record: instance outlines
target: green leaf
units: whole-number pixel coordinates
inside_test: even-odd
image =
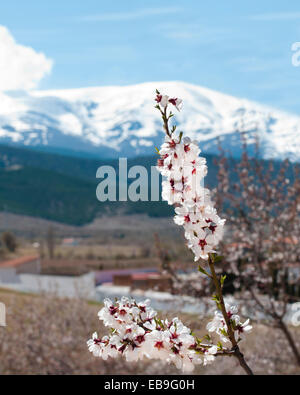
[[[223,349],[223,346],[221,342],[219,341],[217,344],[218,349],[221,350]]]
[[[217,302],[221,301],[219,300],[219,296],[215,294],[212,296],[212,300],[216,301]]]
[[[236,325],[234,320],[230,320],[231,325],[233,330],[235,331],[236,329]]]
[[[223,328],[221,330],[220,328],[220,332],[225,336],[228,337],[228,335],[225,329]]]
[[[218,309],[221,310],[222,310],[221,308],[220,299],[218,295],[213,295],[212,300],[214,300]]]
[[[220,281],[221,285],[222,287],[227,276],[225,274],[223,277],[222,275]]]
[[[198,271],[204,274],[205,274],[205,275],[210,277],[209,273],[199,265],[198,267]]]
[[[155,322],[162,328],[164,328],[164,324],[163,323],[159,318],[155,318]]]
[[[160,154],[159,150],[156,146],[155,148],[156,152],[159,156]]]

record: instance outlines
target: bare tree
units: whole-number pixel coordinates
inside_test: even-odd
[[[17,248],[17,242],[16,238],[14,234],[8,231],[6,231],[1,234],[1,240],[5,248],[6,249],[10,252],[15,252]]]

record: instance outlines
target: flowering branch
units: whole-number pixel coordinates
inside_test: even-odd
[[[176,367],[186,372],[192,371],[195,365],[212,363],[216,356],[235,356],[248,374],[253,374],[239,349],[238,344],[244,334],[252,329],[248,320],[243,324],[237,314],[237,307],[225,305],[222,294],[222,288],[225,278],[218,279],[214,267],[216,261],[214,253],[218,242],[222,239],[225,220],[219,217],[210,198],[210,191],[202,186],[202,182],[207,172],[206,159],[199,156],[200,150],[197,143],[186,137],[182,138],[184,134],[175,135],[176,126],[169,127],[169,121],[174,113],[166,111],[169,105],[174,105],[179,112],[182,106],[182,100],[177,98],[171,98],[156,91],[156,108],[160,111],[166,135],[165,140],[158,152],[160,156],[157,168],[166,179],[162,184],[162,197],[171,205],[176,205],[174,220],[176,224],[183,226],[188,247],[194,252],[196,262],[201,258],[209,261],[210,273],[200,266],[198,270],[213,280],[216,288],[215,300],[218,308],[212,321],[208,323],[207,330],[220,336],[220,341],[215,345],[209,335],[204,336],[210,343],[204,343],[198,338],[176,317],[172,321],[157,319],[157,313],[149,305],[150,301],[139,303],[124,297],[114,304],[108,299],[104,300],[105,306],[99,313],[99,317],[110,330],[110,335],[99,339],[96,332],[88,342],[89,349],[94,355],[105,359],[122,355],[129,361],[136,361],[145,357],[153,359],[159,359],[168,363],[174,363]],[[232,346],[230,349],[224,347],[222,342],[230,341]]]
[[[166,319],[162,320],[157,317],[157,312],[150,307],[150,300],[138,303],[132,299],[122,297],[121,300],[114,303],[108,299],[104,299],[104,306],[98,313],[99,319],[103,321],[104,325],[110,328],[110,334],[100,339],[95,331],[92,337],[87,343],[90,351],[94,356],[103,358],[105,361],[108,357],[115,358],[123,355],[128,362],[141,360],[145,357],[149,359],[157,359],[169,363],[174,363],[177,368],[182,369],[183,372],[191,372],[195,365],[203,364],[204,366],[214,361],[215,357],[221,355],[230,356],[234,355],[232,350],[210,343],[204,343],[197,336],[176,317],[169,321]],[[211,338],[206,334],[208,340]]]
[[[210,192],[201,186],[201,181],[207,173],[206,160],[198,156],[200,151],[196,142],[191,142],[189,138],[184,138],[181,144],[182,134],[178,139],[174,134],[175,129],[168,134],[160,151],[161,158],[158,163],[158,170],[168,179],[163,184],[162,196],[171,204],[177,204],[174,221],[179,225],[183,225],[185,230],[185,236],[188,241],[188,246],[194,253],[196,262],[199,258],[208,259],[210,270],[210,274],[199,265],[199,271],[212,279],[216,288],[215,298],[217,306],[221,311],[226,325],[222,330],[230,339],[234,353],[247,374],[253,374],[239,349],[234,331],[240,332],[252,329],[250,325],[241,325],[239,321],[231,320],[226,309],[222,293],[222,288],[225,278],[218,279],[215,270],[214,246],[222,239],[225,220],[220,219],[216,212],[210,199]],[[167,107],[170,102],[178,108],[178,103],[182,104],[181,99],[171,99],[157,91],[156,106],[163,115],[164,129],[168,131]]]
[[[214,266],[214,259],[212,255],[209,255],[209,265],[212,276],[213,281],[215,286],[218,300],[217,303],[221,311],[226,324],[227,329],[227,333],[232,345],[232,349],[234,356],[238,359],[241,366],[246,372],[249,375],[254,375],[251,369],[246,362],[243,355],[240,350],[235,335],[233,325],[234,325],[238,332],[243,333],[247,327],[248,332],[250,326],[246,325],[235,325],[234,321],[231,320],[231,311],[227,312],[223,297],[222,288],[222,278],[219,280],[216,274]]]

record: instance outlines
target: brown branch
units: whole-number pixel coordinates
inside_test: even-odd
[[[231,323],[225,307],[221,285],[215,271],[214,261],[209,253],[209,260],[208,260],[211,273],[213,279],[220,305],[221,311],[227,326],[228,335],[230,342],[231,340],[233,354],[238,360],[241,366],[245,371],[249,375],[254,375],[251,369],[246,362],[244,356],[241,352],[239,348],[238,344],[235,338]]]

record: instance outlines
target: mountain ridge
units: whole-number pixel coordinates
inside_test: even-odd
[[[271,158],[281,160],[287,158],[293,161],[300,161],[300,117],[243,99],[238,98],[203,87],[182,82],[149,82],[135,85],[95,87],[60,90],[21,92],[0,92],[0,143],[29,147],[42,147],[54,152],[60,150],[81,151],[95,157],[108,158],[146,156],[154,154],[154,146],[160,146],[164,135],[162,129],[159,111],[154,109],[155,88],[164,93],[182,98],[184,103],[184,109],[180,112],[174,111],[179,130],[183,130],[186,135],[198,140],[203,153],[216,154],[218,150],[218,141],[234,157],[239,157],[241,153],[241,144],[239,130],[244,129],[249,148],[254,150],[256,135],[260,141],[261,157],[265,159]]]

